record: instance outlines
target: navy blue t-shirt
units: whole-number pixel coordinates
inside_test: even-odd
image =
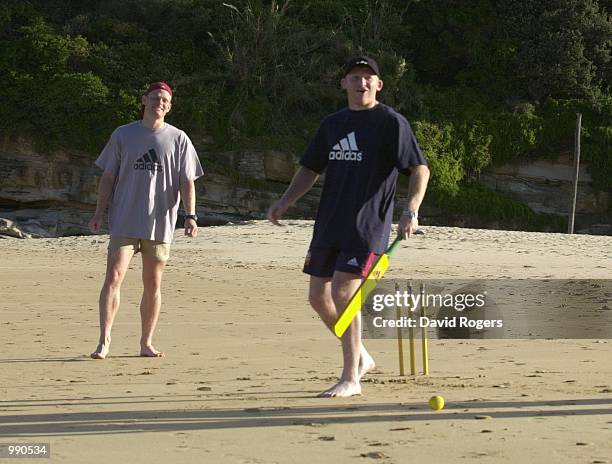
[[[367,251],[382,253],[388,245],[398,171],[408,175],[414,166],[427,164],[422,154],[410,125],[406,119],[387,105],[380,103],[370,110],[356,111],[345,108],[325,118],[300,161],[302,166],[320,174],[326,171],[326,175],[310,248],[332,248],[355,251]]]

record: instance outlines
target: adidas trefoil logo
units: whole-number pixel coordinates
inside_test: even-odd
[[[143,170],[155,172],[163,172],[163,167],[154,149],[150,149],[150,150],[134,162],[134,170]]]
[[[329,153],[329,160],[362,161],[362,154],[357,145],[354,131],[353,131],[339,141],[338,143],[334,145]]]

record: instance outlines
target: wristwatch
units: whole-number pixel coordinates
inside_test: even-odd
[[[198,218],[196,214],[190,214],[185,216],[185,220],[188,219],[192,219],[197,222]]]
[[[406,217],[408,217],[418,219],[418,212],[409,210],[403,210],[401,216]]]

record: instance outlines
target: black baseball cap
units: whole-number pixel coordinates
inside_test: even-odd
[[[354,67],[359,66],[366,66],[370,68],[376,75],[380,76],[380,73],[378,65],[375,60],[369,57],[365,56],[358,56],[352,58],[348,60],[344,67],[344,75],[346,76]]]

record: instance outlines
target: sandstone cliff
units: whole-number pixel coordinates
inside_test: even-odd
[[[58,151],[41,154],[27,140],[5,142],[0,149],[0,219],[0,236],[29,237],[46,237],[88,234],[87,223],[95,208],[97,183],[100,173],[93,163],[94,157],[85,153]],[[211,154],[205,149],[199,150],[206,173],[204,179],[197,181],[198,197],[197,211],[203,225],[220,224],[247,218],[262,218],[270,204],[280,196],[291,179],[297,166],[297,156],[272,150],[231,151]],[[541,161],[492,169],[481,177],[481,182],[491,188],[505,193],[527,204],[533,211],[567,215],[571,190],[572,168],[569,160],[561,158],[555,162]],[[583,167],[580,178],[576,232],[612,234],[609,194],[592,190],[590,177]],[[482,224],[477,219],[464,217],[430,206],[426,200],[421,212],[422,222],[429,225],[453,225],[479,227],[504,228],[504,224]],[[319,182],[287,215],[293,217],[313,217],[316,212],[321,187]],[[406,192],[401,189],[398,194],[401,204]]]
[[[93,163],[95,158],[85,153],[57,151],[41,154],[28,141],[20,140],[14,142],[5,142],[0,149],[0,218],[5,219],[0,224],[0,235],[19,237],[46,237],[88,234],[87,224],[95,209],[97,187],[100,171]],[[221,224],[246,218],[262,218],[272,202],[278,198],[292,177],[296,168],[297,160],[290,155],[268,150],[218,153],[213,156],[199,149],[206,175],[196,183],[198,199],[197,211],[203,225]],[[311,216],[315,215],[320,186],[317,186],[290,212],[291,216]]]

